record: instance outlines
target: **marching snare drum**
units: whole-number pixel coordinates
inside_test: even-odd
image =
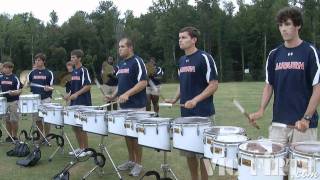
[[[7,101],[5,97],[0,97],[0,115],[2,115],[6,114],[7,110]]]
[[[277,143],[267,139],[262,139],[260,140],[253,140],[243,143],[239,146],[238,159],[239,160],[238,171],[239,173],[238,180],[283,180],[284,174],[285,160],[287,153],[285,146],[283,144]]]
[[[79,106],[75,111],[74,113],[75,123],[78,125],[82,126],[82,120],[80,119],[81,117],[81,113],[85,111],[95,110],[99,110],[103,109],[99,106]]]
[[[171,145],[170,140],[171,134],[170,127],[172,119],[168,118],[152,117],[154,118],[147,118],[143,120],[138,121],[137,125],[138,137],[138,144],[148,147],[166,151],[170,151],[171,149]]]
[[[44,111],[46,106],[54,105],[58,106],[61,104],[57,103],[43,103],[39,105],[38,108],[38,116],[43,118],[44,116],[42,112]]]
[[[211,151],[213,155],[211,160],[213,163],[223,167],[226,167],[232,169],[237,169],[238,167],[238,161],[237,156],[238,152],[238,148],[240,144],[248,140],[248,139],[245,135],[235,134],[231,134],[227,135],[218,135],[214,137],[213,144]]]
[[[210,128],[209,128],[204,131],[204,156],[211,159],[214,155],[212,149],[213,151],[213,146],[214,138],[218,135],[223,135],[234,134],[245,135],[245,129],[241,128],[242,127],[228,126],[214,126]]]
[[[312,141],[308,142],[301,142],[293,143],[290,147],[290,164],[289,179],[292,180],[313,180],[320,179],[320,142]]]
[[[126,136],[137,138],[138,138],[138,134],[136,129],[136,125],[138,121],[147,118],[149,118],[155,115],[155,113],[154,112],[146,111],[135,111],[133,112],[129,112],[127,115],[124,126],[125,126],[126,132]]]
[[[204,150],[203,139],[203,135],[204,129],[208,129],[211,124],[209,118],[201,117],[182,117],[174,120],[173,125],[173,147],[179,149],[193,152],[203,154]]]
[[[126,130],[124,125],[126,117],[129,112],[133,112],[133,110],[115,110],[117,111],[112,111],[107,115],[108,123],[108,132],[112,133],[113,134],[124,136],[126,136]]]
[[[80,118],[82,122],[82,127],[83,131],[84,131],[101,135],[107,135],[108,131],[107,122],[105,121],[107,112],[104,110],[87,110],[81,112]]]
[[[64,111],[63,109],[63,114],[64,124],[70,125],[73,126],[81,127],[82,125],[76,122],[76,120],[74,116],[77,109],[81,108],[79,107],[85,107],[82,105],[76,105],[74,106],[69,106],[65,107]]]
[[[43,117],[44,122],[51,124],[63,126],[63,111],[64,107],[60,105],[45,105],[42,111]]]
[[[38,113],[38,108],[41,102],[39,94],[29,94],[27,95],[20,95],[19,100],[19,104],[18,102],[20,113]]]

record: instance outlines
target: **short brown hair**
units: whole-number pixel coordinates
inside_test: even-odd
[[[71,66],[73,65],[72,61],[68,61],[67,63],[66,61],[66,66],[72,65]]]
[[[3,67],[4,67],[12,69],[14,68],[14,64],[12,62],[8,61],[3,63]]]
[[[190,26],[186,27],[185,27],[180,30],[179,33],[187,32],[191,38],[197,38],[197,40],[200,36],[200,32],[197,28]]]
[[[133,42],[131,39],[127,37],[124,37],[119,40],[121,41],[126,40],[125,43],[127,47],[133,48],[134,47]]]
[[[37,54],[36,54],[34,59],[38,59],[39,57],[42,61],[46,61],[46,55],[43,53],[39,53]]]
[[[73,56],[73,55],[77,57],[78,58],[82,58],[84,56],[84,52],[80,49],[76,49],[71,52],[71,56]]]
[[[276,17],[276,21],[278,25],[285,22],[289,19],[291,19],[295,27],[296,26],[301,26],[301,28],[303,24],[303,20],[301,10],[296,7],[286,7],[284,8],[279,10],[277,15]]]

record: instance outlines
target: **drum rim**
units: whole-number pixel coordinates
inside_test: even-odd
[[[25,99],[33,97],[39,97],[40,99],[40,95],[38,94],[23,94],[25,95],[21,95],[20,94],[19,99],[21,98]]]
[[[246,136],[241,134],[228,134],[231,135],[236,135],[246,137],[246,140],[237,142],[230,142],[220,141],[216,139],[220,136],[229,136],[227,135],[218,135],[214,137],[213,138],[213,143],[217,142],[215,143],[219,144],[223,144],[221,145],[226,144],[237,144],[239,145],[249,140],[250,139]]]
[[[155,115],[156,113],[152,111],[131,111],[133,112],[129,112],[128,115],[129,116],[130,115],[134,115],[134,114],[138,115],[142,114],[151,115]]]
[[[269,141],[270,142],[281,146],[283,148],[280,151],[276,152],[267,153],[253,152],[245,150],[240,148],[241,146],[242,145],[246,143],[253,142],[263,142],[260,140],[252,140],[244,142],[239,145],[239,152],[242,152],[246,154],[252,154],[252,156],[262,156],[260,157],[276,156],[281,155],[283,153],[287,153],[286,149],[284,145],[280,143]]]
[[[306,157],[313,157],[320,158],[320,151],[317,156],[317,154],[315,154],[304,152],[299,151],[295,149],[292,149],[298,145],[304,145],[302,144],[309,145],[304,143],[314,144],[320,145],[320,142],[314,141],[308,141],[306,142],[299,142],[293,143],[290,145],[289,152],[293,154],[295,154]]]
[[[221,135],[230,134],[242,134],[240,135],[246,134],[246,132],[244,128],[236,126],[213,126],[204,130],[204,133],[210,135],[219,135],[223,134]],[[224,128],[223,127],[227,128],[234,127],[239,129],[242,131],[235,133],[231,133],[233,132],[228,133],[214,134],[210,133],[209,131],[213,129],[214,128],[216,127],[220,127]]]
[[[117,110],[113,111],[109,111],[109,115],[113,115],[111,116],[118,115],[126,115],[130,112],[133,112],[133,110]]]

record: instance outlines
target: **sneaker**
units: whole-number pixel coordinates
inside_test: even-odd
[[[80,153],[83,151],[79,148],[75,149],[74,151],[70,151],[68,154],[72,156],[76,154]]]
[[[135,163],[131,161],[128,161],[122,164],[117,167],[119,169],[117,170],[124,171],[129,170],[135,166]]]
[[[129,174],[131,176],[138,177],[142,171],[143,169],[142,165],[136,164],[135,165]]]
[[[77,153],[76,156],[76,157],[80,158],[84,157],[88,155],[86,151],[85,153],[83,150],[79,150],[81,151]]]

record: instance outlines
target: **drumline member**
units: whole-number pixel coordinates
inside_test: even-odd
[[[214,60],[211,55],[203,51],[197,49],[196,45],[198,38],[200,35],[200,31],[194,27],[184,27],[179,32],[179,46],[186,54],[179,59],[179,71],[178,69],[180,84],[180,90],[175,98],[175,99],[165,101],[175,104],[180,98],[180,104],[184,104],[184,107],[181,107],[181,117],[187,117],[197,116],[206,117],[214,117],[215,111],[213,101],[213,95],[216,91],[218,87],[218,75],[216,66]],[[191,152],[181,151],[182,155],[186,156],[188,165],[192,180],[199,180],[198,169],[199,164],[197,158],[200,158],[200,165],[201,179],[203,180],[208,179],[208,174],[205,165],[205,159],[200,155]]]
[[[145,65],[142,59],[138,56],[134,54],[132,41],[128,38],[122,38],[119,42],[119,54],[123,61],[119,63],[119,69],[117,73],[118,81],[118,89],[117,93],[112,96],[107,96],[107,100],[114,100],[117,95],[121,110],[122,109],[145,110],[146,106],[146,89],[147,83],[146,70]],[[139,176],[143,168],[141,164],[142,154],[142,147],[138,143],[137,138],[125,137],[126,142],[129,156],[129,160],[118,167],[119,170],[123,171],[127,170],[131,170],[129,175],[134,176]]]
[[[65,92],[66,94],[64,95],[64,99],[67,99],[69,95],[71,92],[71,78],[69,79],[67,79],[65,83]],[[73,68],[74,70],[74,65],[72,61],[68,61],[66,64],[66,68],[68,73],[69,73],[68,75],[72,76]],[[68,100],[67,105],[70,105],[70,103]]]
[[[83,51],[79,49],[76,49],[71,52],[71,60],[75,67],[72,72],[71,84],[70,88],[71,90],[69,94],[67,96],[65,100],[70,101],[70,106],[79,105],[91,106],[92,104],[90,89],[91,89],[91,81],[88,70],[82,65],[81,61],[84,56],[84,55]],[[87,132],[83,131],[81,127],[75,127],[74,125],[73,129],[75,133],[79,146],[80,147],[73,152],[69,152],[69,155],[75,155],[79,157],[83,157],[90,154],[88,153],[90,152],[83,152],[84,148],[88,148],[88,141]]]
[[[114,61],[113,57],[109,56],[107,60],[103,62],[101,72],[101,76],[108,76],[108,80],[101,86],[104,93],[104,94],[109,96],[114,94],[117,90],[118,80],[116,76],[116,74],[118,70],[118,66],[114,65]],[[117,103],[114,103],[111,109],[111,105],[106,108],[109,110],[114,109],[112,110],[117,110]],[[111,67],[112,71],[110,72],[106,72],[108,66]],[[103,77],[102,79],[104,79]],[[108,101],[107,103],[109,103]]]
[[[299,34],[303,24],[302,14],[299,9],[291,7],[287,7],[280,10],[277,15],[277,21],[279,30],[283,39],[284,43],[271,51],[268,56],[266,64],[266,83],[263,90],[260,106],[257,112],[250,114],[251,122],[255,123],[259,119],[263,116],[265,110],[274,92],[273,115],[272,123],[269,129],[269,138],[275,141],[285,144],[293,142],[317,140],[317,136],[318,114],[316,110],[320,100],[320,93],[319,76],[320,72],[319,57],[319,53],[314,46],[300,39]]]
[[[44,88],[31,86],[31,92],[34,94],[39,94],[41,98],[41,103],[50,103],[52,99],[53,84],[54,78],[52,71],[48,69],[45,67],[46,55],[43,53],[39,53],[35,55],[35,59],[34,68],[29,74],[27,78],[29,83],[34,83],[39,84],[45,86]],[[43,120],[43,118],[39,117],[38,113],[34,113],[32,116],[33,120],[36,120],[36,123],[40,130],[44,135],[49,134],[50,130],[50,125],[49,123],[44,123]],[[43,138],[44,137],[41,137],[40,142],[45,142]],[[45,125],[43,129],[43,123]]]
[[[148,85],[146,89],[147,97],[147,104],[146,109],[147,111],[151,111],[151,103],[152,103],[155,114],[156,112],[156,117],[159,117],[159,99],[161,84],[160,80],[162,77],[164,73],[161,67],[157,66],[156,65],[156,59],[153,57],[151,57],[148,63],[154,68],[154,72],[155,73],[151,74],[148,73],[149,76]],[[151,80],[153,84],[151,86],[150,83]]]
[[[4,97],[6,97],[7,103],[7,111],[4,117],[4,118],[6,122],[6,127],[10,135],[13,139],[14,140],[18,140],[17,135],[18,127],[18,123],[21,117],[20,118],[20,113],[18,113],[18,104],[19,96],[21,93],[21,89],[22,87],[20,82],[16,75],[12,73],[14,66],[15,65],[11,62],[4,62],[3,65],[3,75],[0,79],[0,83],[2,92],[5,92],[10,91],[9,94],[5,94]],[[4,140],[7,142],[11,142],[12,140],[9,136]]]

